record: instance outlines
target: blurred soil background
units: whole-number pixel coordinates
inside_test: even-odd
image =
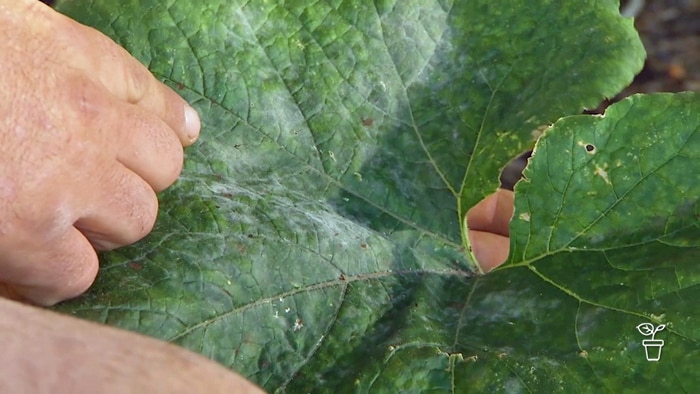
[[[634,93],[667,92],[676,92],[689,90],[700,91],[700,0],[622,0],[622,11],[636,14],[635,25],[640,34],[647,52],[647,59],[644,69],[636,78],[632,85],[620,95],[627,96]]]

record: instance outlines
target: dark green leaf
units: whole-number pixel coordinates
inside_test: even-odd
[[[528,180],[518,184],[510,261],[488,276],[478,276],[466,245],[462,217],[468,208],[497,187],[500,167],[533,143],[533,131],[618,93],[640,68],[644,54],[631,22],[618,16],[616,1],[451,1],[317,2],[307,6],[276,2],[130,0],[61,1],[59,9],[113,37],[200,110],[204,126],[201,141],[189,149],[182,179],[161,196],[161,213],[155,232],[137,245],[104,255],[102,273],[88,295],[59,307],[65,312],[152,335],[198,351],[246,375],[269,390],[395,392],[399,390],[545,392],[609,389],[616,392],[638,385],[674,391],[696,387],[699,379],[691,370],[698,355],[694,285],[698,276],[693,266],[698,244],[697,185],[692,182],[699,153],[697,95],[637,97],[611,108],[604,119],[587,116],[565,118],[545,133],[526,172]],[[655,335],[666,341],[661,362],[646,362],[637,326],[646,321],[669,326]]]

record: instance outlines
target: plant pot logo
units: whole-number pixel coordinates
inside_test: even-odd
[[[650,323],[642,323],[637,326],[637,330],[644,336],[651,336],[651,339],[642,340],[642,343],[645,349],[646,357],[647,361],[659,361],[661,357],[661,351],[665,341],[655,339],[655,334],[665,329],[666,325],[662,324],[655,327]]]

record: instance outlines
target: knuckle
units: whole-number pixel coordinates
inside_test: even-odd
[[[40,189],[35,189],[30,193],[22,193],[22,197],[36,193],[43,193],[43,198],[24,199],[13,204],[0,218],[0,238],[3,243],[21,245],[32,242],[38,239],[51,242],[59,238],[72,227],[76,214],[70,205],[62,202],[60,196],[48,193]]]
[[[149,71],[123,48],[118,45],[109,37],[95,30],[95,32],[93,44],[97,53],[101,54],[97,63],[98,67],[97,72],[98,77],[102,84],[115,95],[125,100],[130,103],[136,103],[142,100],[146,95],[150,87],[152,76]]]
[[[129,55],[126,51],[121,48],[115,49],[122,52],[121,57],[122,61],[123,81],[123,85],[127,91],[125,93],[126,99],[129,103],[136,103],[141,101],[146,95],[150,87],[152,76],[145,67]]]

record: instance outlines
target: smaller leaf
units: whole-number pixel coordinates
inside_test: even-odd
[[[655,330],[654,328],[653,334],[655,334],[660,331],[664,330],[666,327],[666,325],[664,324],[660,324],[662,325],[657,326]]]
[[[648,336],[653,335],[655,332],[653,324],[649,323],[642,323],[637,326],[638,331],[643,335]]]

